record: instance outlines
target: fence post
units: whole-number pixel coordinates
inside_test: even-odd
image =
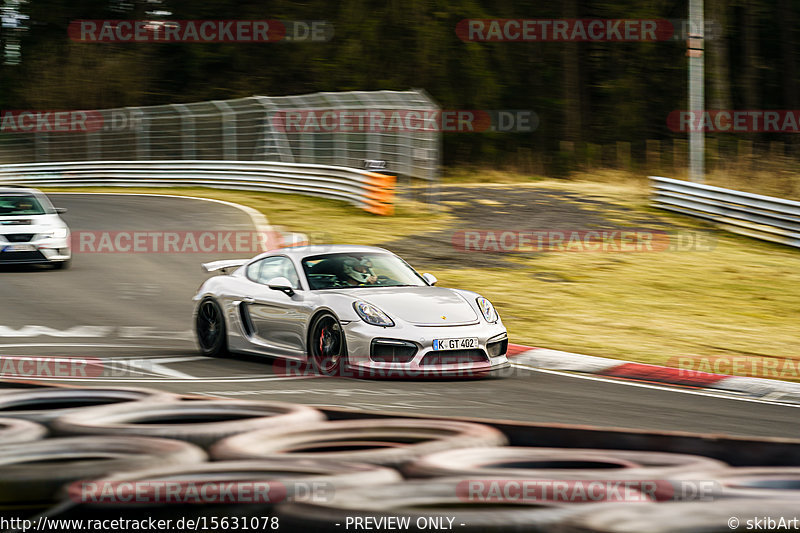
[[[34,153],[36,162],[45,162],[48,160],[49,152],[49,137],[47,133],[43,132],[38,132],[34,134]]]
[[[211,103],[221,111],[223,143],[223,159],[228,160],[236,160],[236,135],[235,114],[227,103],[223,101],[216,100]]]
[[[137,160],[149,160],[149,130],[150,124],[146,113],[142,112],[140,127],[138,128],[133,128],[133,132],[135,140],[136,152],[136,156]],[[133,116],[133,110],[138,109],[133,107],[126,107],[125,109],[129,111],[129,116]]]
[[[260,149],[260,156],[262,160],[269,160],[270,148],[273,144],[281,162],[295,163],[295,159],[293,155],[287,139],[285,131],[281,132],[277,131],[273,122],[274,112],[278,110],[269,97],[261,96],[253,96],[252,98],[264,109],[265,113],[263,124],[263,132]]]
[[[102,126],[100,131],[90,131],[85,134],[86,150],[86,159],[89,161],[102,159],[102,141],[101,132],[107,128],[110,128],[105,119],[105,114],[103,114]]]
[[[179,113],[181,124],[181,150],[183,159],[192,160],[196,159],[195,136],[196,132],[194,116],[185,104],[172,104],[172,107]]]

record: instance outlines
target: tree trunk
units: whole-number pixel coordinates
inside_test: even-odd
[[[708,12],[710,25],[713,33],[706,36],[705,42],[707,51],[708,67],[707,75],[710,82],[710,97],[708,101],[711,109],[732,109],[730,78],[728,26],[726,12],[726,0],[708,0]]]
[[[573,142],[581,141],[582,120],[581,111],[580,60],[580,43],[568,42],[562,44],[563,48],[562,54],[563,60],[563,85],[564,89],[563,96],[565,106],[564,139]],[[578,0],[566,0],[563,5],[563,17],[569,19],[578,18]]]
[[[760,105],[758,64],[759,66],[758,51],[758,12],[755,4],[756,0],[745,0],[743,12],[744,48],[744,63],[743,74],[745,107],[750,110],[759,109]]]
[[[787,109],[797,109],[798,102],[796,80],[796,71],[794,59],[794,36],[793,32],[794,22],[794,15],[792,9],[790,0],[779,0],[778,10],[779,18],[779,27],[783,73],[782,79],[783,85],[783,106]]]

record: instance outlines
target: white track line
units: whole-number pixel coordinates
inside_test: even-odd
[[[144,345],[122,344],[72,343],[17,343],[15,344],[0,344],[0,349],[5,348],[36,347],[72,347],[95,348],[138,348],[161,349],[167,349],[170,347],[160,346]],[[49,357],[45,356],[37,355],[37,357]],[[27,356],[31,356],[31,354],[24,354]]]
[[[800,404],[792,403],[787,403],[756,398],[752,398],[735,396],[719,393],[686,389],[638,382],[626,381],[617,379],[552,370],[537,368],[518,364],[511,362],[512,367],[519,368],[531,371],[568,377],[628,386],[653,389],[671,392],[718,398],[721,399],[741,401],[771,405],[779,405],[788,407],[799,408]]]
[[[265,215],[253,208],[232,202],[209,198],[189,196],[152,193],[133,193],[115,192],[111,191],[109,192],[57,192],[45,193],[48,195],[52,194],[93,195],[143,196],[149,196],[188,199],[211,202],[229,206],[240,210],[247,214],[250,218],[253,225],[259,233],[266,233],[276,231],[269,223]]]
[[[48,377],[26,376],[8,377],[4,379],[23,379],[33,381],[84,382],[99,383],[196,383],[241,383],[275,381],[286,381],[319,378],[324,376],[285,376],[264,375],[264,377],[227,377],[184,379],[126,378],[97,378],[83,377],[79,378],[57,377],[50,378]]]

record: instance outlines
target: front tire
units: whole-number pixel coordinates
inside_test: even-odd
[[[332,314],[326,312],[317,317],[312,324],[309,334],[309,359],[317,373],[330,376],[339,375],[344,368],[347,358],[347,350],[344,332],[337,318]]]
[[[201,353],[206,356],[217,357],[227,355],[228,351],[227,346],[227,336],[223,311],[219,305],[213,298],[207,297],[201,301],[198,307],[197,314],[195,318],[195,330],[196,336]]]

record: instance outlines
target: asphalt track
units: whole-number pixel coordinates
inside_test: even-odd
[[[77,253],[70,271],[24,267],[0,268],[0,356],[81,357],[98,359],[103,372],[97,377],[55,380],[76,385],[145,386],[183,393],[232,398],[281,400],[313,405],[424,414],[660,430],[667,430],[751,436],[800,437],[796,407],[693,391],[582,377],[514,367],[501,377],[488,379],[426,381],[412,380],[375,380],[286,375],[273,359],[238,356],[221,360],[198,356],[191,334],[192,295],[206,276],[199,267],[203,261],[236,257],[230,254],[176,253],[117,254]],[[105,231],[160,230],[187,231],[253,230],[253,223],[248,214],[232,206],[192,199],[131,195],[53,194],[54,204],[70,209],[64,217],[74,231],[89,230]]]

